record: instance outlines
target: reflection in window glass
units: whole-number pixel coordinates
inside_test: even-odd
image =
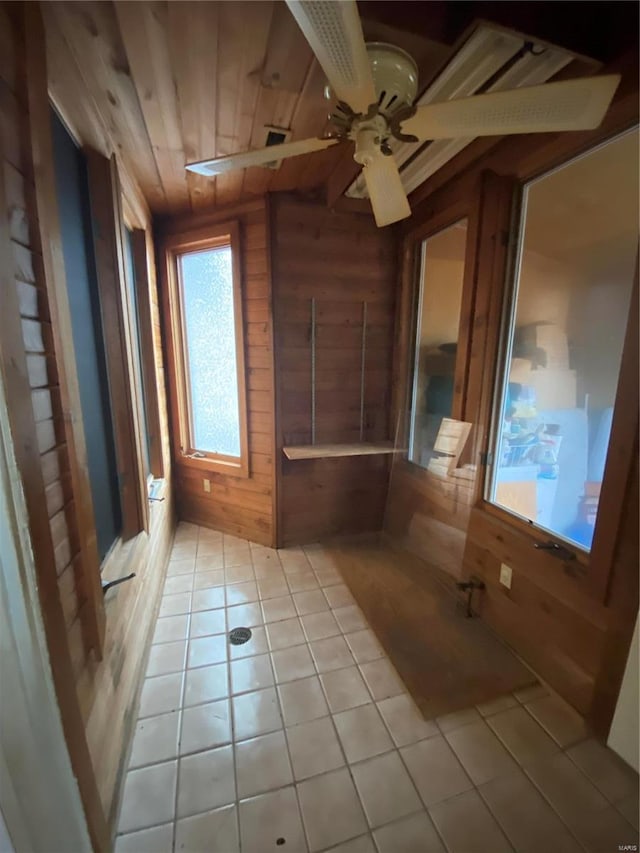
[[[507,368],[494,438],[496,449],[488,499],[587,551],[591,547],[608,445],[638,245],[638,131],[626,134],[526,186],[524,194],[516,296],[509,336]]]
[[[225,246],[179,255],[184,322],[186,374],[190,407],[191,438],[194,450],[234,457],[240,457],[240,437],[231,246]]]
[[[422,245],[421,253],[414,375],[409,446],[409,460],[425,468],[436,455],[434,446],[443,417],[451,417],[458,335],[463,285],[467,222],[463,220],[425,240]]]

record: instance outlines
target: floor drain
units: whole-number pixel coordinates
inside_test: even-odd
[[[229,636],[230,643],[234,645],[240,645],[245,643],[252,637],[252,633],[250,628],[242,627],[231,629]]]

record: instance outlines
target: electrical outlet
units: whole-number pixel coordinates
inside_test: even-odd
[[[500,569],[499,582],[507,588],[511,590],[512,578],[512,571],[511,567],[503,563],[502,562]]]
[[[207,479],[203,479],[203,486],[204,492],[209,493],[210,493],[211,489],[211,484],[209,480]]]

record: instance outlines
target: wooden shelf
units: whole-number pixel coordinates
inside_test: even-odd
[[[394,448],[391,442],[371,443],[336,444],[320,444],[283,447],[283,452],[288,459],[293,460],[348,457],[383,454],[391,454],[397,452],[404,452],[403,450]]]

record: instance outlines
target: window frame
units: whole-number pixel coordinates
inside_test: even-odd
[[[470,338],[468,332],[471,326],[476,287],[475,258],[479,211],[477,199],[459,194],[456,187],[446,192],[439,210],[430,209],[420,219],[419,223],[405,233],[403,242],[405,263],[403,277],[408,286],[410,327],[411,331],[407,349],[399,358],[399,372],[403,388],[401,397],[395,402],[403,402],[406,419],[401,430],[407,451],[402,460],[414,475],[427,479],[432,476],[427,470],[409,458],[409,442],[413,417],[413,390],[415,382],[415,362],[417,341],[422,249],[425,242],[461,221],[467,221],[463,282],[458,330],[458,345],[454,374],[454,387],[451,418],[455,420],[465,420],[465,407],[466,391],[469,379]],[[464,459],[469,454],[465,446]]]
[[[149,506],[146,476],[143,469],[138,399],[135,380],[131,323],[127,286],[121,189],[115,156],[108,158],[88,146],[84,151],[87,159],[89,190],[98,285],[105,344],[109,390],[112,406],[122,512],[122,529],[116,543],[131,539],[144,530],[149,531]],[[103,570],[109,561],[108,553],[102,564]]]
[[[173,445],[176,462],[192,468],[245,478],[249,476],[249,455],[247,421],[247,404],[243,302],[243,288],[240,262],[241,242],[239,222],[233,220],[172,235],[166,239],[164,246],[166,281],[166,294],[167,343],[169,354],[169,373],[173,430]],[[240,440],[240,457],[199,450],[192,446],[191,406],[182,291],[178,261],[180,256],[188,253],[227,246],[231,248],[238,405]]]
[[[153,310],[151,295],[151,285],[152,279],[147,248],[147,231],[135,223],[126,211],[124,217],[124,226],[131,232],[132,264],[134,279],[132,285],[136,298],[136,305],[129,308],[132,312],[137,309],[137,323],[140,358],[142,400],[148,445],[150,476],[161,480],[164,476],[164,462],[162,450],[162,433],[154,341]]]
[[[407,433],[407,463],[423,470],[429,469],[410,458],[414,441],[416,388],[419,373],[418,354],[419,345],[418,336],[421,331],[423,297],[427,281],[424,271],[427,247],[429,241],[459,224],[466,223],[463,269],[463,277],[459,309],[459,316],[456,342],[458,346],[455,358],[451,413],[445,417],[462,421],[461,410],[463,405],[462,388],[465,382],[467,353],[467,340],[461,342],[461,333],[464,328],[464,312],[467,308],[469,280],[466,268],[471,261],[468,243],[470,234],[470,214],[463,214],[452,220],[450,211],[446,224],[438,223],[438,227],[425,233],[419,230],[416,235],[412,237],[411,250],[413,254],[413,295],[412,350],[409,381],[407,391],[407,410],[408,414]]]
[[[122,242],[125,266],[125,275],[126,301],[131,348],[131,370],[135,395],[135,406],[140,436],[140,446],[141,454],[139,460],[148,489],[153,478],[149,446],[147,410],[144,380],[142,341],[138,300],[137,274],[135,268],[133,241],[133,231],[123,219],[122,226]]]
[[[636,122],[631,125],[607,134],[598,134],[586,145],[567,150],[539,167],[521,175],[515,187],[506,268],[502,283],[500,319],[495,344],[496,355],[493,364],[493,378],[491,383],[484,453],[487,460],[478,483],[478,509],[521,534],[535,539],[540,545],[551,540],[574,554],[573,566],[577,569],[577,576],[595,589],[597,596],[603,597],[608,577],[602,567],[606,563],[612,564],[613,555],[608,553],[606,561],[602,556],[608,549],[599,533],[598,514],[591,546],[588,550],[555,532],[541,527],[499,503],[490,497],[499,442],[497,430],[501,418],[503,398],[512,347],[512,326],[516,317],[522,255],[522,240],[526,223],[525,191],[527,187],[549,176],[628,133],[638,129]],[[628,321],[623,333],[623,343],[616,391],[613,407],[613,420],[600,499],[602,505],[604,492],[609,514],[619,519],[622,514],[622,498],[624,492],[618,481],[613,489],[610,484],[614,477],[607,474],[615,429],[621,431],[621,423],[627,424],[628,420],[618,410],[620,395],[619,385],[629,371],[628,339],[633,322],[632,315],[634,298],[637,299],[637,269],[636,265],[636,281],[632,286]]]

